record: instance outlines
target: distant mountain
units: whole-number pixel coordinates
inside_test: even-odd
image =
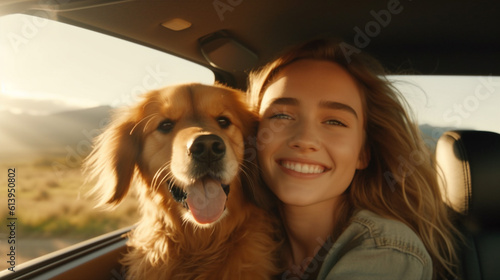
[[[66,111],[55,113],[49,116],[60,118],[63,118],[68,120],[79,121],[84,120],[90,123],[98,123],[102,121],[108,121],[110,112],[112,108],[109,106],[101,106],[97,107],[71,111]]]
[[[419,127],[424,136],[425,137],[429,137],[436,140],[445,132],[450,130],[454,130],[458,128],[454,127],[438,127],[432,126],[428,124],[422,124],[424,125],[420,125]]]
[[[431,150],[431,151],[435,151],[436,146],[437,142],[443,133],[447,131],[455,130],[459,129],[464,130],[468,128],[447,127],[438,127],[432,126],[428,124],[424,124],[419,126],[420,129],[422,133],[423,138],[427,145]]]
[[[79,149],[78,144],[83,152],[83,141],[90,142],[92,138],[99,134],[102,129],[109,120],[111,107],[107,106],[101,106],[93,108],[64,112],[43,116],[37,116],[26,114],[15,114],[8,112],[0,112],[0,154],[2,158],[19,155],[36,154],[57,154],[59,155],[67,153],[67,149]]]

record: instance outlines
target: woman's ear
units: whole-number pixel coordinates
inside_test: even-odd
[[[134,122],[126,118],[113,120],[107,129],[99,136],[95,140],[94,145],[94,149],[84,162],[84,171],[89,175],[89,179],[97,179],[97,183],[90,192],[91,195],[96,195],[98,200],[98,207],[107,204],[114,206],[118,205],[128,192],[136,171],[136,164],[139,157],[141,146],[141,142],[139,136],[134,133]]]

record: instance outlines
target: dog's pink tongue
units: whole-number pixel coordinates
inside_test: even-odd
[[[225,208],[226,196],[221,186],[221,183],[210,178],[205,178],[198,181],[189,188],[189,192],[186,201],[194,219],[201,224],[205,224],[215,222],[222,214]]]

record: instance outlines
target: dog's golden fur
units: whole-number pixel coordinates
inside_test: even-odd
[[[91,178],[99,179],[93,191],[99,195],[100,205],[116,205],[125,197],[133,180],[136,180],[142,217],[129,238],[129,251],[122,260],[127,269],[127,278],[132,279],[268,279],[279,273],[276,266],[275,251],[279,245],[276,241],[276,231],[268,214],[251,202],[252,182],[257,175],[255,163],[248,156],[255,157],[255,153],[249,153],[245,159],[246,142],[255,131],[256,116],[249,111],[243,100],[243,93],[220,85],[210,86],[195,84],[184,84],[147,93],[137,105],[119,112],[104,132],[97,138],[94,150],[85,162]],[[192,215],[185,202],[177,202],[169,190],[174,185],[189,195],[191,184],[196,180],[190,155],[189,146],[197,135],[216,135],[222,139],[226,148],[221,164],[222,169],[214,172],[221,184],[231,185],[223,214],[214,222],[200,223]]]

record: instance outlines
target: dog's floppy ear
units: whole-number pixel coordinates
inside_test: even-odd
[[[96,195],[98,200],[98,206],[103,206],[107,204],[113,206],[118,205],[127,193],[136,172],[136,164],[140,153],[141,141],[139,136],[133,133],[135,124],[127,114],[118,114],[119,118],[114,119],[103,133],[96,138],[94,144],[94,149],[84,162],[84,170],[88,175],[90,179],[98,179],[94,187],[90,192],[91,195]]]

